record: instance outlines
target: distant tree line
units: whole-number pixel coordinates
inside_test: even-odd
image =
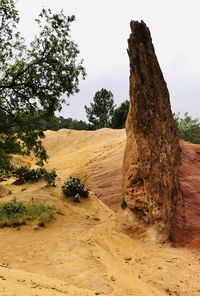
[[[52,130],[56,131],[63,128],[65,129],[82,130],[93,130],[93,126],[90,124],[84,121],[70,118],[64,118],[63,116],[57,117],[55,116],[48,121],[43,120],[41,127],[43,131],[48,130]]]
[[[78,120],[70,118],[65,118],[61,116],[52,118],[50,122],[44,121],[43,124],[43,130],[58,130],[62,128],[78,130],[96,130],[102,128],[107,128],[120,129],[124,128],[129,109],[129,101],[127,100],[123,102],[117,108],[114,102],[114,98],[112,92],[102,88],[101,90],[96,92],[92,102],[91,102],[89,106],[85,106],[86,115],[89,123],[82,120]],[[185,140],[185,141],[197,144],[200,144],[200,120],[196,118],[192,118],[187,112],[182,117],[179,113],[174,115],[179,133],[180,138]]]
[[[114,100],[112,92],[102,88],[100,91],[97,91],[93,99],[93,102],[90,103],[90,106],[85,106],[86,115],[89,123],[85,122],[86,121],[69,118],[65,118],[62,116],[58,117],[54,116],[50,120],[46,121],[44,120],[42,124],[42,130],[58,130],[62,128],[78,130],[96,130],[102,128],[106,128],[121,129],[125,127],[125,123],[127,116],[129,108],[129,101],[127,100],[121,103],[119,107],[114,106]]]

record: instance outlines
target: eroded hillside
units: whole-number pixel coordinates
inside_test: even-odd
[[[123,155],[125,144],[125,131],[104,129],[93,132],[82,131],[62,130],[55,132],[48,131],[44,142],[50,157],[47,169],[55,168],[58,174],[57,188],[49,188],[42,182],[17,186],[12,184],[12,179],[1,184],[1,201],[9,200],[14,197],[18,200],[38,199],[54,205],[58,211],[55,221],[51,222],[47,227],[38,227],[35,223],[17,228],[8,228],[0,229],[1,246],[0,251],[0,296],[11,296],[74,295],[84,296],[91,295],[102,295],[119,296],[123,295],[146,296],[155,295],[159,296],[166,295],[196,296],[200,294],[199,269],[200,256],[198,252],[171,248],[169,244],[160,245],[155,243],[153,234],[149,233],[148,240],[136,240],[125,234],[123,230],[131,234],[134,222],[131,212],[120,208],[121,198],[121,171]],[[60,186],[69,175],[77,175],[84,179],[91,190],[101,197],[100,201],[92,192],[88,199],[77,204],[65,199],[61,191]],[[34,160],[17,157],[15,161],[24,164]],[[105,205],[101,200],[107,201]],[[108,202],[112,197],[112,203]]]
[[[87,181],[87,185],[92,188],[93,192],[107,204],[113,208],[118,207],[122,199],[122,173],[123,156],[126,139],[126,134],[124,130],[119,130],[105,129],[94,131],[80,131],[64,130],[64,129],[57,132],[49,131],[46,132],[47,137],[44,141],[45,146],[47,147],[50,158],[47,168],[51,169],[55,167],[60,177],[63,178],[71,174],[74,175],[78,175]]]

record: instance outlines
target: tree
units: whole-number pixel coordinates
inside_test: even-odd
[[[110,127],[111,121],[115,106],[114,105],[114,101],[112,92],[102,88],[101,90],[96,92],[94,97],[93,99],[93,103],[90,103],[90,107],[85,106],[86,114],[87,117],[89,122],[93,125],[94,129],[104,128],[106,127]]]
[[[186,112],[182,118],[180,115],[180,113],[174,115],[179,133],[180,138],[185,140],[186,141],[196,144],[200,144],[200,120],[196,118],[194,119]]]
[[[111,120],[111,127],[115,129],[121,129],[125,127],[125,124],[129,109],[129,101],[127,100],[123,102],[122,102],[120,106],[114,110],[114,113]]]
[[[63,95],[69,96],[79,91],[78,85],[80,76],[85,77],[86,73],[81,61],[78,61],[79,52],[77,44],[71,39],[70,32],[70,25],[75,20],[75,16],[66,17],[62,11],[58,14],[53,14],[50,9],[48,10],[43,9],[36,21],[38,23],[40,31],[39,35],[35,37],[30,46],[26,46],[25,41],[17,30],[17,25],[19,22],[19,17],[13,0],[0,0],[0,114],[1,118],[0,129],[0,159],[0,168],[1,170],[8,151],[9,144],[15,150],[28,154],[32,151],[42,160],[46,160],[47,156],[40,138],[44,136],[40,127],[43,120],[52,116],[56,110],[60,110],[62,105],[65,101]]]

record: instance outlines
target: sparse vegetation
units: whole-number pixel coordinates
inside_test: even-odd
[[[80,202],[81,197],[83,198],[87,198],[89,193],[88,189],[87,188],[84,184],[79,178],[74,176],[70,176],[68,180],[66,180],[62,187],[62,190],[64,194],[66,197],[70,197],[72,198],[74,202]]]
[[[43,203],[32,200],[31,202],[19,202],[15,200],[17,199],[14,199],[8,202],[4,202],[0,203],[0,227],[9,227],[22,225],[27,223],[27,221],[36,220],[38,221],[38,225],[43,226],[44,226],[49,222],[55,217],[56,210],[52,207]]]
[[[33,169],[31,169],[26,166],[21,166],[15,170],[13,174],[16,178],[16,182],[21,184],[27,182],[37,182],[41,179],[45,179],[46,180],[48,185],[51,186],[55,186],[55,180],[57,176],[55,169],[50,172],[43,168]]]
[[[174,115],[175,121],[176,119],[177,126],[179,133],[180,138],[188,142],[190,142],[196,144],[200,144],[200,120],[197,118],[193,118],[187,113],[184,114],[184,117],[182,117],[181,118],[180,113]]]

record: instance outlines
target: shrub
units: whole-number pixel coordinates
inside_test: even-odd
[[[25,205],[21,202],[16,202],[16,199],[13,199],[12,201],[5,203],[2,204],[1,211],[1,215],[7,216],[9,217],[13,216],[24,215],[26,213],[26,209]]]
[[[0,203],[0,227],[6,227],[6,226],[10,227],[18,225],[26,224],[26,221],[31,220],[36,220],[38,221],[38,225],[43,226],[44,226],[54,218],[56,212],[54,208],[39,202],[36,202],[32,200],[31,202],[17,202],[16,199],[12,199],[14,200],[8,202]]]
[[[56,186],[55,184],[55,180],[57,176],[57,174],[54,168],[51,172],[49,172],[45,170],[44,177],[44,178],[47,182],[47,185],[50,186]]]
[[[37,168],[37,170],[33,169],[32,170],[30,169],[26,166],[22,166],[18,168],[14,171],[14,176],[16,177],[16,181],[20,183],[23,183],[29,181],[36,182],[42,177],[40,172]]]
[[[46,180],[48,185],[51,186],[55,186],[55,180],[57,176],[57,175],[54,169],[50,172],[43,168],[33,169],[31,169],[26,166],[21,166],[14,171],[14,175],[16,178],[16,182],[19,183],[24,183],[29,181],[33,182],[37,182],[42,178]]]
[[[179,133],[180,138],[186,140],[184,141],[190,142],[195,144],[199,144],[200,142],[200,120],[197,118],[193,118],[186,112],[182,118],[180,115],[180,113],[174,115]]]
[[[18,168],[14,171],[14,175],[16,178],[17,182],[23,183],[30,180],[30,169],[26,166],[22,166]]]
[[[70,176],[68,180],[63,184],[62,189],[63,192],[66,197],[72,197],[74,202],[80,202],[80,198],[82,197],[84,198],[88,197],[88,190],[84,184],[79,178],[74,176]]]

